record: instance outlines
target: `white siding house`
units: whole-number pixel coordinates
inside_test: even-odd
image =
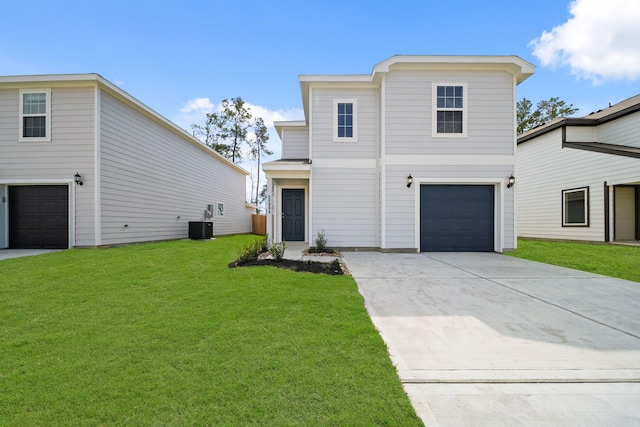
[[[604,242],[640,240],[640,95],[581,118],[557,119],[518,137],[517,166],[517,214],[519,235],[523,237]]]
[[[319,232],[324,232],[330,246],[335,248],[392,251],[505,251],[516,247],[513,189],[507,186],[509,177],[514,174],[516,138],[515,122],[516,86],[534,73],[534,66],[515,56],[394,56],[376,65],[370,75],[301,75],[300,79],[305,121],[275,123],[282,142],[282,159],[263,164],[268,181],[267,229],[271,240],[307,241],[313,246]]]
[[[246,171],[227,160],[116,86],[97,74],[0,77],[0,248],[85,247],[182,238],[188,237],[188,221],[212,221],[214,235],[250,232],[250,211],[245,204]],[[210,204],[214,216],[204,215]],[[76,173],[82,184],[76,183]]]

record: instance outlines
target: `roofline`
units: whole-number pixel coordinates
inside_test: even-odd
[[[84,74],[58,74],[36,75],[0,76],[0,86],[5,86],[13,84],[17,86],[27,83],[32,84],[63,83],[79,83],[84,82],[94,84],[114,94],[151,118],[176,134],[215,158],[219,159],[243,174],[248,176],[250,173],[243,168],[232,162],[199,140],[177,125],[108,80],[96,73],[88,73]]]
[[[568,126],[598,126],[608,122],[613,121],[636,112],[640,111],[640,102],[636,104],[619,111],[617,111],[599,118],[590,118],[586,117],[580,118],[564,118],[556,122],[552,122],[533,129],[521,135],[517,140],[517,144],[520,144],[550,132],[554,130]]]
[[[302,128],[308,126],[305,120],[297,120],[295,121],[274,121],[273,124],[281,140],[283,139],[282,131],[286,128]]]
[[[308,117],[309,109],[309,90],[310,86],[373,87],[379,87],[383,75],[395,69],[446,70],[467,69],[471,68],[479,70],[503,70],[513,74],[518,85],[535,73],[535,66],[515,55],[505,56],[488,56],[466,55],[453,56],[437,55],[395,55],[375,65],[370,74],[341,75],[299,75],[299,80],[305,117]]]

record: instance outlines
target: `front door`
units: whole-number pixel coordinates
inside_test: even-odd
[[[304,208],[305,204],[304,195],[304,189],[283,189],[282,192],[282,239],[285,241],[304,241],[305,237],[305,215]]]

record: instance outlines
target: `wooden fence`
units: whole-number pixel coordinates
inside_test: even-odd
[[[262,215],[252,214],[252,233],[254,234],[261,235],[265,235],[267,234],[266,225],[266,215]]]

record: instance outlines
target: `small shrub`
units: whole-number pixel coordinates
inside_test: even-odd
[[[325,236],[325,231],[323,228],[319,233],[318,231],[317,237],[315,241],[315,247],[317,252],[324,252],[327,248],[327,240]]]
[[[331,271],[341,271],[341,268],[339,260],[337,258],[335,259],[329,263],[326,263],[325,265],[325,269]]]
[[[267,245],[266,238],[264,238],[251,243],[246,247],[243,250],[238,260],[241,262],[249,262],[257,259],[260,254],[266,250]]]
[[[283,241],[279,243],[272,243],[271,247],[269,247],[269,252],[270,254],[275,260],[280,261],[282,260],[286,249],[286,243]]]

